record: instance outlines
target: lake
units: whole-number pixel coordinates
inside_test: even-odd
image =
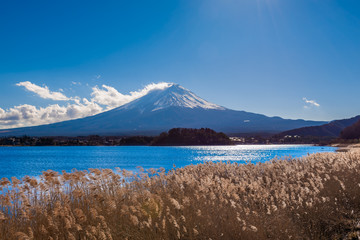
[[[137,166],[141,166],[146,169],[149,168],[158,168],[162,167],[168,170],[174,167],[183,167],[187,165],[201,163],[207,161],[228,161],[242,163],[249,161],[253,163],[264,162],[276,157],[287,157],[285,156],[299,157],[318,152],[334,152],[337,148],[330,147],[303,145],[238,145],[236,146],[200,146],[178,147],[164,147],[130,146],[106,147],[106,146],[64,147],[0,147],[0,178],[14,176],[21,178],[27,175],[32,176],[37,176],[49,169],[60,172],[64,170],[69,172],[73,169],[84,170],[91,168],[107,168],[114,169],[118,167],[122,169],[135,170]]]

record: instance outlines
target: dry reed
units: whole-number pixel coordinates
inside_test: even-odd
[[[273,160],[265,163],[243,165],[234,163],[212,162],[189,166],[167,172],[163,169],[143,171],[136,173],[118,169],[118,171],[93,169],[60,174],[50,170],[43,173],[38,179],[26,177],[21,180],[14,178],[0,180],[0,239],[130,239],[294,239],[350,239],[359,237],[360,223],[360,154],[355,152],[347,153],[324,153],[311,155],[300,159]]]

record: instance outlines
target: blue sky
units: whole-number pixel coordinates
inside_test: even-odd
[[[68,117],[78,117],[96,113],[110,107],[103,102],[95,102],[102,110],[92,103],[84,102],[83,98],[89,101],[100,94],[121,93],[128,96],[130,91],[137,91],[151,83],[175,82],[191,90],[204,99],[229,108],[295,119],[331,120],[350,117],[360,114],[360,12],[360,0],[292,0],[226,0],[102,1],[13,1],[1,2],[0,11],[0,128],[46,123],[46,118],[56,117],[56,111],[68,111],[71,107],[74,112],[68,113]],[[45,97],[53,93],[62,93],[67,99]],[[43,110],[50,106],[45,115]]]

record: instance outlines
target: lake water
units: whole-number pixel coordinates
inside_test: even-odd
[[[91,168],[109,168],[114,169],[118,167],[129,170],[135,170],[137,166],[141,166],[146,169],[163,167],[168,170],[174,166],[181,167],[192,164],[196,164],[208,161],[228,161],[242,163],[249,161],[254,163],[267,161],[275,157],[287,157],[285,156],[299,157],[318,152],[334,152],[337,148],[303,145],[240,145],[236,146],[202,146],[180,147],[158,147],[136,146],[102,147],[103,146],[69,147],[0,147],[0,178],[15,176],[22,179],[25,175],[36,176],[49,169],[60,172],[64,170],[69,172],[73,169],[84,170]]]

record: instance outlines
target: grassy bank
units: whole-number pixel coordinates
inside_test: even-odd
[[[25,178],[20,181],[14,178],[10,181],[2,179],[0,183],[3,194],[0,197],[0,239],[210,239],[339,239],[355,237],[360,227],[360,153],[355,151],[343,153],[326,153],[310,155],[302,159],[275,160],[267,163],[242,165],[226,163],[206,163],[174,170],[169,172],[152,170],[135,174],[125,171],[100,170],[96,169],[59,174],[51,171],[46,172],[38,179]]]

